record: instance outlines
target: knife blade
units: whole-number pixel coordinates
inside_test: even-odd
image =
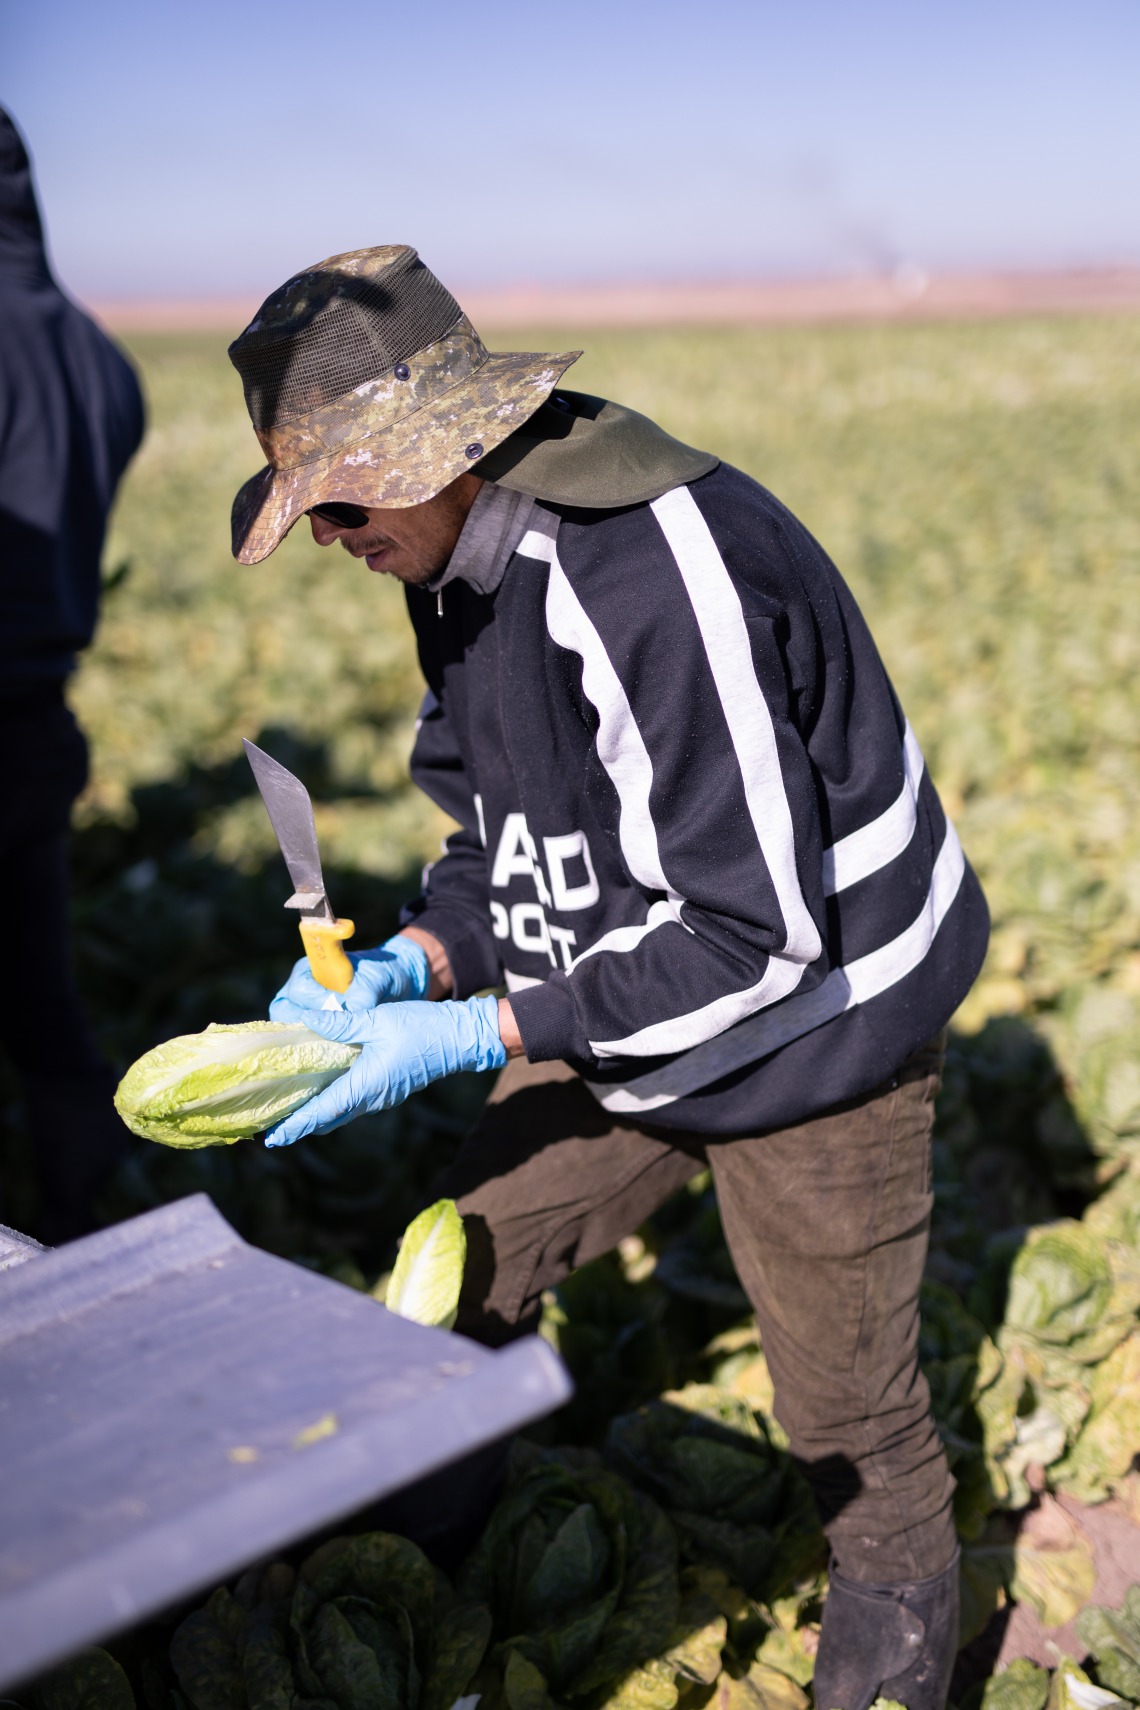
[[[306,788],[294,774],[253,743],[243,737],[243,746],[295,890],[284,906],[300,911],[299,929],[314,980],[331,992],[345,992],[353,977],[353,969],[342,947],[343,941],[353,937],[354,922],[335,917],[325,890],[312,804]]]

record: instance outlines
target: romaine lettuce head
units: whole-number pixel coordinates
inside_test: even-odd
[[[1125,1480],[1132,1465],[1140,1438],[1140,1329],[1123,1341],[1092,1373],[1089,1388],[1091,1408],[1067,1457],[1050,1471],[1052,1486],[1085,1503],[1096,1504],[1108,1499]]]
[[[194,1710],[271,1710],[303,1705],[315,1710],[453,1710],[480,1664],[491,1631],[488,1611],[459,1603],[442,1573],[408,1540],[390,1534],[372,1533],[332,1540],[320,1546],[295,1572],[283,1562],[245,1574],[232,1592],[220,1587],[203,1608],[185,1618],[172,1639],[171,1660],[183,1694]]]
[[[172,1146],[192,1148],[227,1143],[255,1135],[293,1112],[349,1068],[361,1049],[326,1039],[301,1025],[256,1021],[237,1025],[213,1024],[202,1033],[176,1037],[149,1051],[130,1068],[118,1086],[114,1103],[125,1124],[138,1135]]]
[[[1104,1321],[1114,1282],[1103,1242],[1073,1220],[1060,1220],[1027,1233],[1010,1270],[1004,1329],[1047,1346],[1067,1347]]]
[[[1140,1700],[1140,1585],[1133,1584],[1126,1593],[1122,1607],[1118,1611],[1090,1603],[1076,1618],[1077,1632],[1096,1661],[1098,1682],[1132,1701]]]
[[[751,1595],[768,1602],[825,1555],[810,1490],[788,1456],[773,1444],[762,1421],[745,1399],[713,1386],[692,1384],[611,1421],[605,1454],[618,1471],[662,1506],[676,1530],[685,1561],[719,1567]]]
[[[985,1685],[981,1702],[981,1710],[1044,1710],[1050,1687],[1050,1678],[1048,1670],[1037,1665],[1027,1658],[1021,1657],[1012,1660],[1002,1672],[991,1677]]]
[[[30,1710],[132,1710],[136,1710],[136,1700],[127,1676],[117,1661],[101,1648],[87,1648],[70,1658],[21,1692],[21,1702]],[[17,1700],[4,1698],[0,1704],[13,1706],[18,1710]]]
[[[520,1443],[514,1452],[510,1486],[458,1576],[459,1592],[468,1601],[490,1607],[493,1623],[489,1666],[502,1674],[502,1695],[509,1705],[553,1710],[553,1705],[599,1704],[603,1690],[667,1652],[676,1628],[679,1604],[677,1545],[672,1530],[657,1505],[607,1469],[591,1465],[572,1466],[557,1456]],[[627,1702],[645,1705],[659,1701],[642,1696]],[[677,1702],[670,1680],[668,1703]]]

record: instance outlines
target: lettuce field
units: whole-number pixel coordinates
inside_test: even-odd
[[[754,474],[802,516],[853,585],[992,907],[995,934],[984,975],[954,1024],[936,1137],[937,1202],[924,1307],[923,1362],[958,1483],[965,1644],[952,1692],[959,1710],[1064,1710],[1140,1701],[1140,1588],[1140,1387],[1140,319],[1109,318],[824,329],[594,333],[569,383],[621,399]],[[729,1265],[708,1183],[700,1179],[644,1228],[549,1298],[543,1327],[578,1381],[573,1403],[517,1446],[508,1491],[470,1554],[445,1576],[410,1543],[357,1525],[90,1654],[24,1695],[26,1706],[145,1705],[154,1710],[448,1710],[456,1703],[488,1710],[806,1710],[825,1579],[823,1543],[774,1417],[764,1353]],[[405,779],[419,681],[399,588],[296,533],[268,564],[243,570],[228,557],[228,504],[259,459],[220,335],[134,339],[150,402],[150,431],[113,521],[102,628],[72,693],[95,756],[73,843],[79,972],[106,1050],[120,1068],[170,1035],[260,1017],[298,949],[283,870],[239,743],[248,735],[301,774],[313,794],[333,906],[356,919],[360,946],[384,937],[446,825]],[[255,1142],[181,1153],[136,1141],[105,1199],[108,1220],[202,1189],[248,1239],[382,1297],[397,1242],[487,1088],[472,1076],[324,1139],[272,1154]],[[36,1216],[18,1101],[4,1082],[0,1221],[28,1226]],[[530,330],[492,338],[495,348],[563,348],[567,334]]]

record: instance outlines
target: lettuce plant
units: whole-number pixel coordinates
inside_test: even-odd
[[[485,1611],[457,1603],[445,1578],[410,1541],[389,1534],[375,1533],[329,1541],[309,1556],[296,1574],[283,1564],[245,1575],[233,1593],[222,1587],[177,1629],[170,1655],[181,1688],[193,1710],[290,1710],[301,1704],[321,1705],[326,1710],[453,1710],[482,1658],[491,1625]]]
[[[593,1464],[579,1465],[518,1445],[513,1481],[459,1575],[460,1594],[491,1609],[493,1646],[488,1655],[501,1686],[501,1699],[512,1710],[553,1710],[554,1705],[600,1702],[602,1692],[664,1654],[673,1640],[680,1606],[675,1536],[660,1509],[609,1470]],[[639,1703],[676,1702],[672,1670],[660,1693]],[[608,1696],[605,1703],[617,1706],[621,1698]]]
[[[126,1675],[118,1662],[102,1649],[89,1647],[66,1660],[21,1693],[20,1700],[0,1698],[0,1705],[12,1706],[12,1710],[136,1710],[136,1700]]]
[[[1115,1610],[1096,1605],[1087,1606],[1076,1618],[1077,1631],[1096,1662],[1098,1681],[1129,1700],[1140,1703],[1140,1585],[1133,1584],[1127,1591],[1121,1609]]]
[[[686,1561],[720,1567],[752,1596],[766,1600],[777,1595],[822,1554],[822,1538],[809,1490],[786,1453],[773,1446],[762,1421],[744,1399],[709,1385],[688,1385],[612,1422],[605,1452],[616,1469],[659,1501],[676,1529]]]
[[[1074,1220],[1061,1221],[991,1241],[986,1265],[972,1297],[990,1311],[1001,1367],[995,1378],[977,1397],[977,1413],[983,1427],[987,1472],[997,1503],[1015,1509],[1030,1502],[1029,1466],[1057,1469],[1049,1479],[1089,1500],[1103,1500],[1131,1462],[1127,1439],[1136,1426],[1136,1405],[1130,1379],[1137,1368],[1137,1348],[1132,1345],[1140,1306],[1140,1269],[1126,1244],[1107,1239]],[[1092,1434],[1082,1448],[1086,1419]]]

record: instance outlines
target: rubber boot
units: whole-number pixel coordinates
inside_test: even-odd
[[[862,1585],[847,1579],[832,1566],[816,1660],[813,1691],[816,1710],[868,1710],[878,1696],[897,1701],[911,1710],[945,1710],[959,1636],[959,1557],[957,1551],[951,1564],[936,1577],[898,1584]]]

